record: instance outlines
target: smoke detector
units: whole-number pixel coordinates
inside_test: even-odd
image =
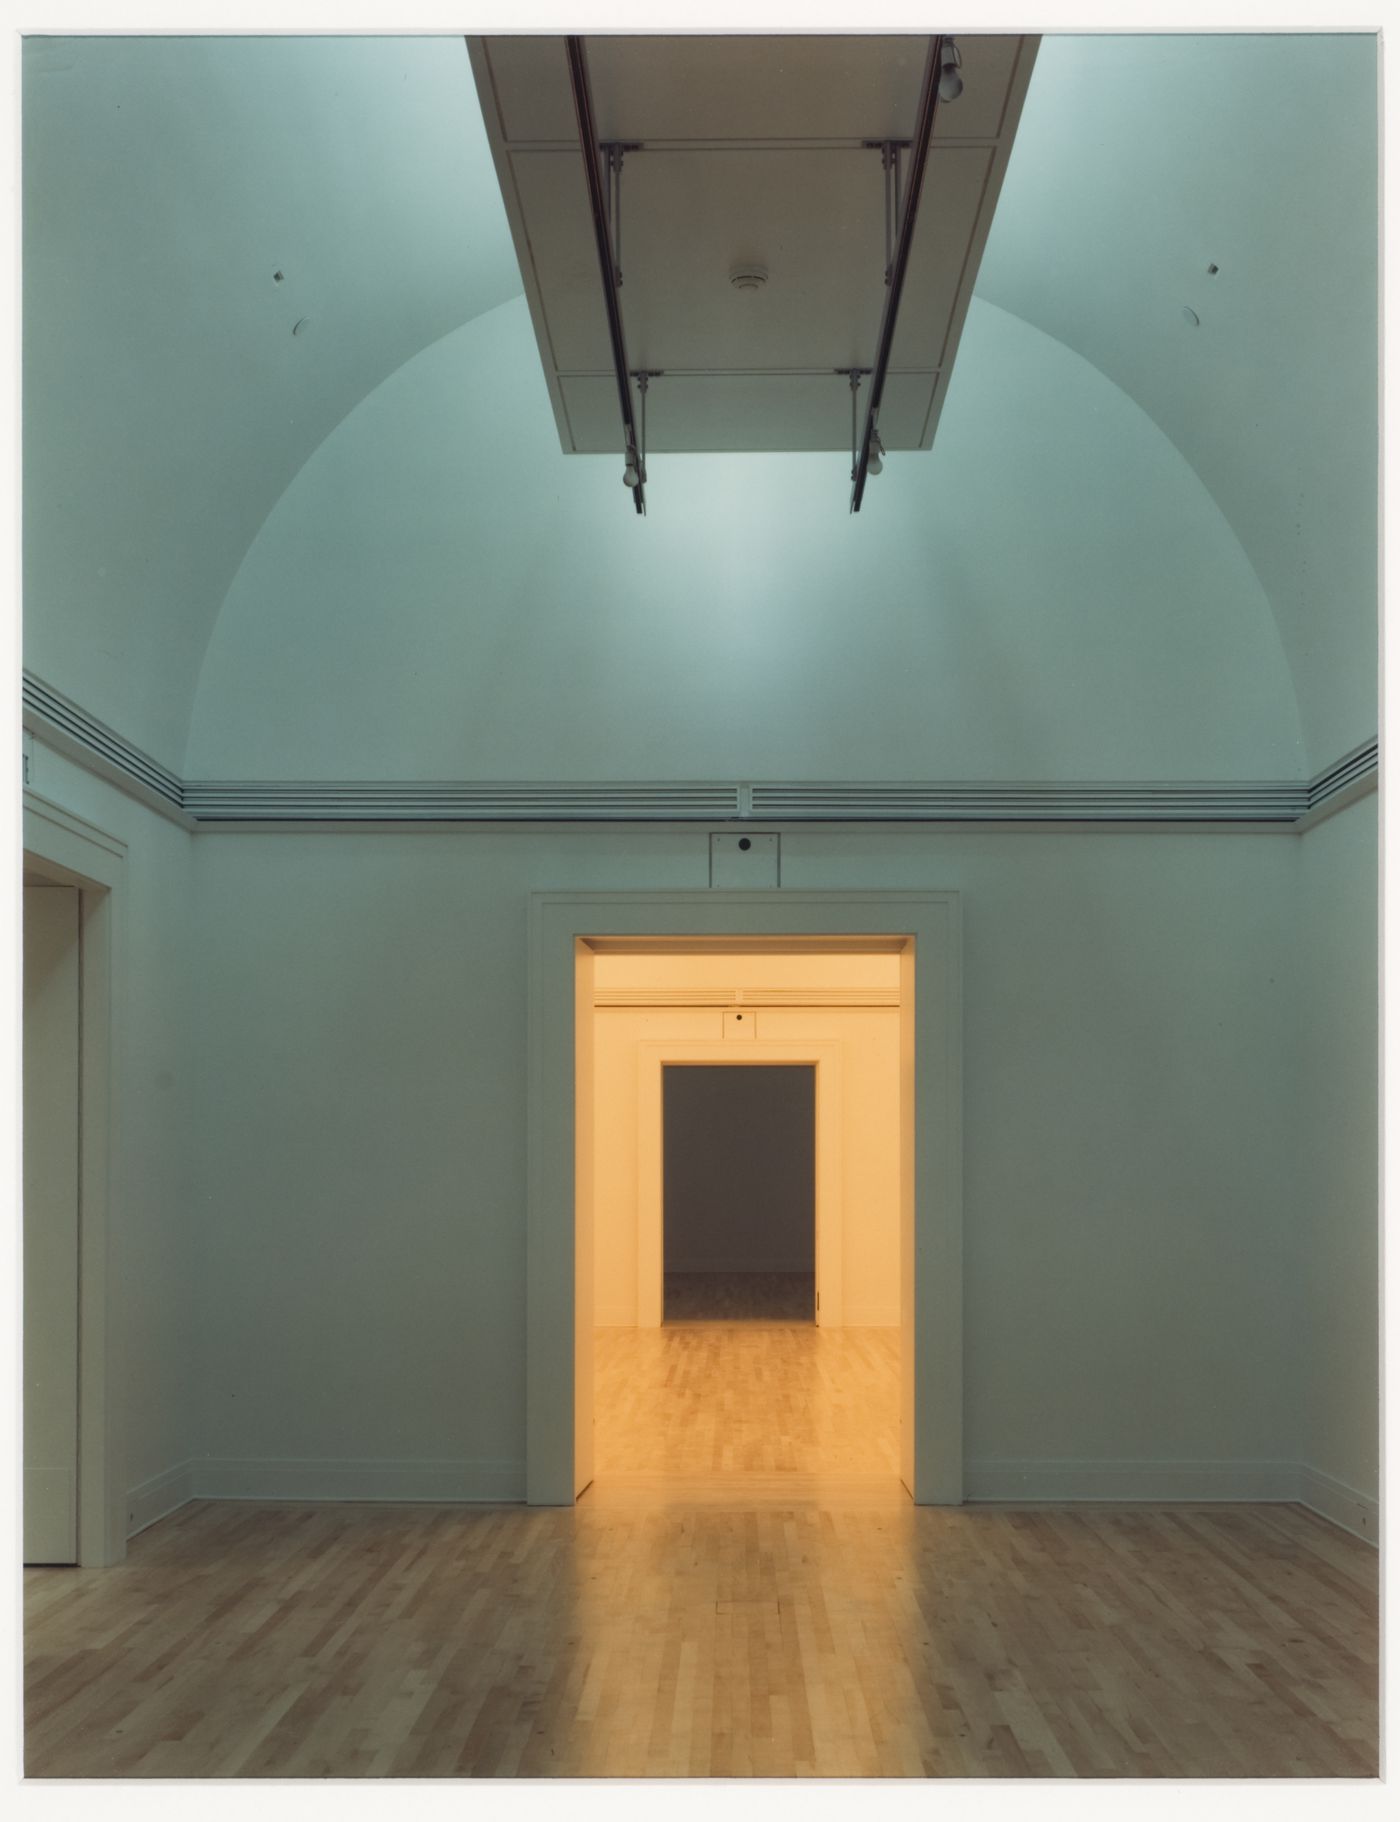
[[[768,281],[768,271],[761,265],[747,263],[736,266],[730,273],[730,283],[737,291],[758,291],[765,287]]]

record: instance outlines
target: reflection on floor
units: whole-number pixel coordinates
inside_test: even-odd
[[[195,1502],[133,1540],[127,1563],[109,1570],[26,1570],[25,1769],[28,1777],[1376,1777],[1378,1758],[1377,1552],[1297,1506],[914,1507],[895,1476],[898,1332],[748,1321],[597,1332],[598,1478],[575,1508]]]
[[[901,1499],[897,1481],[899,1330],[890,1329],[829,1329],[806,1322],[768,1323],[748,1321],[666,1324],[656,1329],[602,1329],[595,1336],[595,1467],[599,1483],[620,1476],[731,1475],[873,1476]]]
[[[594,1498],[569,1508],[195,1502],[135,1539],[122,1567],[26,1571],[26,1774],[31,1777],[1237,1777],[1375,1777],[1377,1766],[1377,1552],[1296,1506],[916,1508],[905,1499],[753,1498],[731,1481],[727,1500]]]
[[[664,1278],[664,1318],[665,1322],[766,1320],[771,1321],[814,1321],[815,1309],[815,1279],[813,1273],[667,1273]]]

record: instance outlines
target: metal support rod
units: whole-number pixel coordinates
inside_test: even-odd
[[[850,512],[859,512],[866,484],[871,441],[878,419],[910,253],[937,110],[943,34],[931,37],[921,92],[900,221],[881,322],[863,432],[859,444],[850,503]]]
[[[629,462],[638,461],[638,439],[632,404],[631,387],[603,178],[598,155],[598,142],[583,39],[577,35],[565,37],[571,87],[588,190],[624,434],[624,447]],[[635,510],[640,516],[646,512],[644,486],[639,468],[637,482],[632,488]]]
[[[857,469],[858,449],[858,410],[857,397],[861,376],[859,370],[852,370],[849,377],[851,396],[851,421],[852,459],[851,478],[854,483]]]
[[[852,480],[855,476],[858,442],[858,410],[857,395],[861,381],[871,370],[867,368],[856,367],[836,369],[832,370],[838,375],[847,378],[851,395],[851,428]]]
[[[637,374],[637,379],[640,396],[640,428],[639,465],[638,472],[641,483],[646,484],[646,419],[647,397],[650,375],[648,371],[642,370]]]
[[[889,285],[893,255],[895,210],[894,189],[894,163],[896,154],[892,143],[887,141],[882,146],[882,169],[884,176],[885,266],[885,284]]]

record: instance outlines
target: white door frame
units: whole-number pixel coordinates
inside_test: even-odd
[[[912,1137],[901,1173],[901,1293],[903,1333],[913,1341],[902,1349],[900,1473],[918,1504],[958,1504],[962,1498],[961,935],[959,896],[952,892],[713,890],[530,893],[528,911],[527,1225],[526,1242],[526,1494],[530,1504],[571,1505],[588,1472],[584,1420],[591,1416],[591,1208],[586,1111],[591,1088],[585,972],[591,970],[590,938],[906,938],[901,949],[901,1126]],[[576,1122],[576,1100],[583,1102],[586,1118]]]
[[[24,794],[23,839],[26,861],[56,883],[76,886],[80,891],[79,986],[80,1048],[79,1187],[78,1564],[86,1568],[120,1563],[126,1556],[126,1501],[123,1392],[125,1384],[113,1241],[121,1226],[117,1200],[120,1073],[116,1065],[122,1027],[121,990],[125,908],[125,843],[27,789]]]
[[[661,1327],[664,1309],[663,1070],[669,1064],[752,1067],[810,1064],[814,1069],[815,1181],[815,1277],[817,1326],[839,1327],[843,1319],[842,1276],[842,1045],[835,1041],[808,1040],[735,1042],[722,1040],[643,1040],[638,1047],[637,1326]]]

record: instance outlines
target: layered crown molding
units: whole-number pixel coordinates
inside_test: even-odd
[[[1160,781],[1147,783],[727,782],[222,781],[182,779],[29,671],[23,675],[23,724],[35,737],[185,826],[199,830],[279,824],[343,825],[502,822],[617,822],[728,821],[1046,824],[1083,824],[1152,827],[1242,825],[1298,832],[1376,785],[1378,740],[1362,743],[1311,780],[1213,783]]]

